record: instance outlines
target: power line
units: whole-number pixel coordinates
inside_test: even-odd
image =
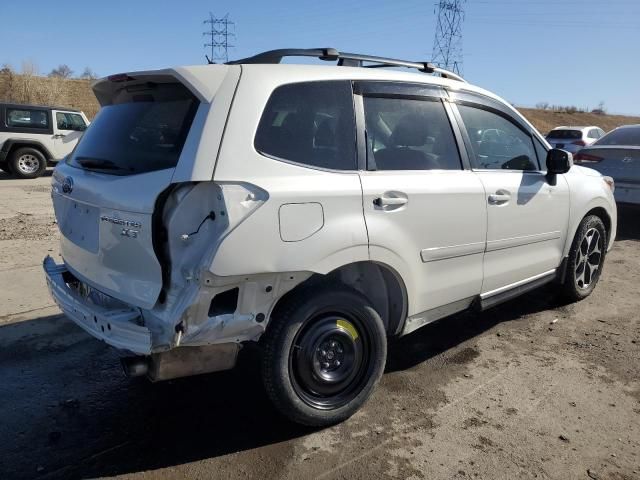
[[[209,37],[209,41],[203,47],[211,47],[211,56],[207,58],[209,62],[214,62],[217,60],[223,62],[228,62],[228,49],[234,47],[229,42],[229,38],[235,38],[235,33],[230,30],[235,28],[235,23],[229,20],[227,14],[223,17],[215,17],[210,11],[209,18],[202,23],[209,25],[209,31],[203,32],[203,36]]]
[[[438,12],[438,16],[435,37],[433,45],[432,62],[438,66],[445,69],[450,70],[458,74],[462,74],[463,53],[462,48],[462,23],[464,19],[463,3],[467,0],[441,0],[436,5]]]

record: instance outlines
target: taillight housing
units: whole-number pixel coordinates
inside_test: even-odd
[[[579,163],[597,163],[601,162],[604,158],[598,156],[586,153],[578,152],[574,157],[574,162]]]

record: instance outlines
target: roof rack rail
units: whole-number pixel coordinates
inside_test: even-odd
[[[467,83],[461,76],[428,62],[417,62],[362,54],[341,52],[333,48],[314,48],[312,49],[280,49],[263,52],[243,59],[227,62],[227,64],[279,64],[284,57],[312,57],[327,61],[337,61],[337,66],[363,67],[367,68],[398,67],[413,68],[425,73],[433,74],[436,73],[445,78],[448,78]],[[364,65],[365,62],[371,65]]]

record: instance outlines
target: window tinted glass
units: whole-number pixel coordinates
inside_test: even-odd
[[[458,107],[467,131],[471,140],[474,153],[471,159],[474,168],[485,169],[532,170],[539,170],[531,137],[507,119],[494,113],[474,107],[459,105]]]
[[[443,105],[440,101],[426,101],[409,99],[391,98],[364,97],[365,118],[368,144],[368,156],[369,168],[375,168],[379,170],[402,170],[461,169],[461,161],[450,123]]]
[[[354,113],[350,82],[309,82],[282,86],[275,90],[267,104],[259,125],[255,140],[255,148],[263,154],[285,160],[311,166],[333,169],[352,170],[357,169],[356,159]]]
[[[640,146],[640,126],[635,126],[633,127],[619,128],[607,134],[595,143],[597,145],[612,145],[635,146]]]
[[[12,127],[40,128],[45,129],[49,127],[49,124],[47,112],[43,110],[21,109],[6,109],[6,125]]]
[[[563,129],[565,130],[554,130],[550,132],[547,136],[547,138],[573,140],[582,138],[582,132],[579,130],[569,130]]]
[[[125,88],[116,95],[113,104],[102,107],[67,162],[76,167],[117,175],[128,175],[175,167],[177,163],[197,107],[198,103],[194,96],[181,84],[150,84],[146,90],[135,89],[135,93],[129,93]]]
[[[542,169],[546,169],[546,160],[548,151],[546,146],[544,146],[542,142],[535,137],[534,138],[534,146],[537,156],[538,160],[538,164],[544,168]]]
[[[56,118],[57,128],[61,130],[66,130],[83,131],[86,127],[84,120],[81,115],[72,113],[64,112],[56,112]]]

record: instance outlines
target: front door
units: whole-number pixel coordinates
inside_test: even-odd
[[[482,289],[484,297],[545,275],[551,275],[561,262],[568,228],[569,208],[569,197],[568,186],[562,174],[549,179],[541,167],[542,160],[536,153],[536,140],[525,126],[506,113],[476,105],[465,103],[456,106],[467,132],[472,168],[484,186],[488,225],[486,253],[484,259],[484,279]],[[545,149],[539,147],[540,157]]]
[[[86,129],[86,124],[82,115],[77,112],[72,112],[54,111],[54,121],[53,142],[54,150],[52,153],[56,160],[61,160],[72,151],[75,146]]]
[[[371,260],[384,263],[396,269],[405,281],[409,302],[409,316],[420,316],[420,324],[465,307],[480,293],[482,281],[482,265],[486,233],[486,210],[484,190],[478,177],[463,166],[456,139],[447,111],[448,107],[440,89],[402,86],[392,93],[388,84],[384,86],[364,82],[356,85],[356,100],[365,129],[360,135],[366,138],[366,169],[360,172],[363,191],[363,207],[369,238]],[[434,311],[436,315],[418,315]]]

